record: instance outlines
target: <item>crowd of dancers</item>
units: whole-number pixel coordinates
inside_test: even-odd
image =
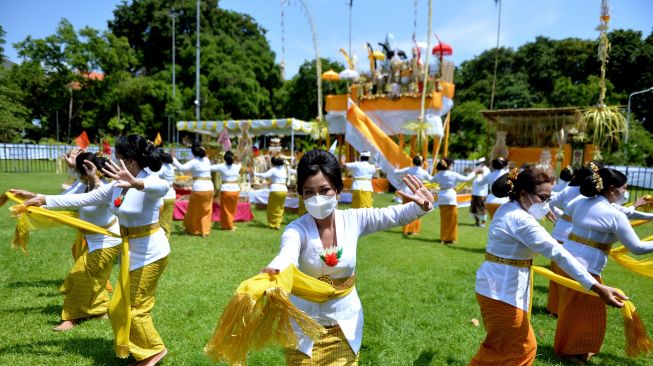
[[[501,158],[491,161],[488,168],[482,159],[467,176],[454,172],[452,159],[438,159],[434,177],[422,168],[423,160],[418,156],[413,159],[413,166],[394,171],[403,176],[403,186],[397,193],[403,204],[373,209],[371,180],[378,168],[369,163],[370,154],[362,153],[360,161],[343,166],[353,174],[352,196],[353,209],[337,210],[339,196],[344,188],[342,166],[335,156],[326,151],[314,150],[304,153],[295,171],[290,171],[279,156],[271,158],[272,168],[255,176],[270,180],[267,219],[269,228],[281,229],[289,173],[296,174],[300,207],[308,212],[284,227],[279,254],[257,275],[242,284],[224,312],[205,350],[212,359],[241,364],[249,349],[275,337],[284,347],[288,365],[358,365],[363,331],[363,310],[355,287],[358,237],[403,224],[405,235],[420,233],[421,219],[439,205],[442,244],[455,244],[458,239],[458,206],[456,188],[461,182],[473,182],[471,212],[478,227],[488,226],[485,259],[476,273],[475,291],[487,335],[469,365],[532,365],[536,355],[536,339],[529,320],[533,259],[539,254],[551,260],[551,271],[580,285],[577,290],[551,282],[547,309],[558,317],[553,351],[560,357],[583,364],[601,350],[606,330],[606,305],[622,307],[628,296],[603,283],[602,272],[613,244],[619,241],[636,256],[653,252],[653,242],[639,240],[629,219],[653,220],[653,214],[637,211],[647,201],[639,200],[628,208],[627,177],[594,161],[578,169],[564,168],[559,183],[543,170],[531,167],[508,169],[508,162]],[[229,151],[223,155],[224,163],[212,164],[199,144],[192,147],[193,158],[183,164],[139,135],[119,136],[115,146],[115,160],[77,150],[67,156],[68,165],[75,169],[79,179],[60,195],[44,195],[17,189],[10,191],[24,200],[24,206],[78,207],[80,219],[110,231],[113,235],[82,233],[73,249],[75,263],[60,289],[64,295],[61,323],[53,330],[66,331],[85,319],[108,316],[112,325],[117,357],[133,356],[137,365],[156,365],[168,352],[151,319],[157,283],[168,263],[175,192],[172,186],[176,170],[192,174],[193,182],[184,226],[187,233],[207,237],[211,230],[214,189],[211,172],[220,173],[221,229],[234,230],[234,218],[240,192],[238,178],[243,168]],[[121,267],[118,283],[112,287],[108,279],[117,257]],[[546,216],[556,222],[552,234],[540,222]],[[438,182],[439,192],[436,200],[427,187],[430,182]],[[254,309],[251,304],[277,304]]]

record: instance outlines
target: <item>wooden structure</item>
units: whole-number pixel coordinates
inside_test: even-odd
[[[525,164],[539,164],[547,150],[551,160],[552,169],[558,161],[563,167],[567,165],[579,165],[591,159],[593,146],[574,141],[583,112],[579,108],[571,107],[564,108],[538,108],[491,110],[481,111],[482,116],[490,123],[487,133],[491,136],[495,135],[498,131],[505,132],[505,142],[508,152],[507,158],[518,166]],[[563,154],[558,154],[559,148],[563,148]]]

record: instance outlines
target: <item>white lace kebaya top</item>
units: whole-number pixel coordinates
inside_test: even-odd
[[[479,184],[488,184],[489,193],[486,199],[485,203],[496,204],[503,204],[509,201],[508,197],[499,198],[494,195],[491,190],[494,183],[498,178],[507,173],[508,173],[509,169],[504,167],[504,169],[492,171],[481,180]]]
[[[176,158],[173,158],[173,165],[179,170],[185,172],[191,172],[193,179],[192,191],[214,191],[213,181],[209,179],[194,179],[197,178],[211,178],[211,165],[210,160],[206,157],[200,158],[195,156],[194,158],[181,165]]]
[[[409,203],[381,208],[338,210],[334,211],[337,244],[343,251],[339,263],[333,267],[326,265],[320,258],[323,246],[314,217],[307,214],[290,223],[282,233],[280,253],[271,261],[268,267],[282,270],[292,263],[304,273],[316,278],[322,275],[328,275],[335,279],[347,278],[355,274],[357,243],[360,236],[409,223],[427,213],[414,203]],[[348,295],[321,303],[316,303],[291,295],[292,303],[325,326],[339,325],[354,353],[358,353],[361,345],[363,321],[363,310],[355,287]],[[295,327],[299,342],[299,350],[305,354],[311,356],[314,342],[302,333],[300,329]]]
[[[173,187],[175,176],[174,166],[169,163],[163,163],[161,169],[157,172],[160,178],[169,182],[170,187],[163,199],[176,199],[176,192]]]
[[[102,227],[108,226],[117,217],[111,212],[109,202],[92,205],[79,207],[78,211],[80,219]],[[85,234],[89,253],[104,248],[110,248],[118,245],[122,242],[120,238],[113,237],[100,234]],[[68,195],[85,193],[88,185],[78,180],[68,189],[61,195]],[[120,231],[117,219],[114,224],[106,229],[118,235]],[[108,183],[100,182],[96,189]]]
[[[287,192],[287,188],[286,183],[288,174],[287,170],[285,166],[274,166],[267,171],[263,173],[255,173],[255,176],[263,178],[270,179],[270,191],[277,192]]]
[[[483,179],[487,176],[490,172],[489,168],[483,166],[481,174],[477,174],[472,183],[472,195],[475,196],[486,197],[489,192],[489,187],[487,183],[484,183]]]
[[[237,164],[233,163],[230,166],[225,163],[211,165],[211,171],[220,173],[221,178],[221,185],[220,187],[221,191],[230,192],[237,192],[241,190],[238,184],[238,180],[240,173],[241,168],[241,164]]]
[[[538,254],[555,261],[562,269],[581,284],[584,288],[589,289],[597,282],[569,252],[553,238],[539,222],[515,201],[511,201],[498,208],[490,225],[486,251],[498,257],[510,259],[532,259]],[[476,274],[476,282],[475,291],[479,294],[489,298],[501,301],[528,312],[530,300],[529,292],[530,286],[530,267],[520,267],[487,261],[483,261]]]
[[[460,182],[466,182],[472,180],[477,175],[474,171],[465,176],[451,170],[443,170],[434,175],[431,181],[434,181],[438,183],[440,187],[440,191],[438,193],[438,205],[457,205],[457,195],[455,189],[456,185]]]
[[[579,200],[573,205],[571,214],[573,226],[570,231],[579,237],[601,243],[613,243],[620,241],[632,254],[644,254],[653,252],[653,241],[641,241],[630,224],[627,215],[613,205],[603,196],[599,196],[592,198],[586,198]],[[563,245],[591,274],[600,275],[607,262],[607,255],[601,250],[567,239]]]
[[[351,172],[353,179],[352,186],[352,190],[368,191],[371,192],[373,191],[371,180],[377,170],[375,166],[366,161],[359,161],[357,162],[351,162],[345,164],[346,168]]]
[[[169,189],[169,183],[161,178],[155,173],[148,173],[142,169],[136,177],[143,180],[144,188],[140,191],[132,188],[128,190],[120,206],[116,207],[114,202],[121,194],[124,189],[115,187],[115,182],[103,186],[88,193],[63,195],[45,195],[47,208],[64,207],[80,207],[93,205],[108,204],[111,211],[119,218],[120,224],[126,227],[134,227],[157,223],[159,219],[159,209],[162,203],[162,198]],[[130,272],[167,256],[170,252],[170,246],[163,230],[159,229],[151,236],[129,240],[130,256]]]

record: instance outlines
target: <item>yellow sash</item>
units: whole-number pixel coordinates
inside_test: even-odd
[[[634,358],[641,354],[650,352],[653,348],[653,342],[647,335],[646,330],[642,321],[638,314],[634,305],[630,300],[624,300],[624,305],[621,309],[622,317],[624,321],[624,328],[626,340],[625,350],[627,357]],[[531,270],[561,285],[580,292],[594,296],[598,296],[597,294],[584,288],[576,281],[556,274],[545,268],[537,266],[532,266]],[[617,290],[623,294],[622,290]]]
[[[225,361],[230,364],[246,364],[247,351],[275,342],[283,347],[297,347],[298,341],[290,320],[295,321],[305,334],[315,340],[325,333],[325,329],[308,315],[294,306],[288,297],[290,293],[309,301],[321,303],[331,299],[345,296],[351,292],[354,287],[354,281],[350,282],[351,286],[337,290],[329,284],[303,273],[292,264],[276,275],[259,274],[241,283],[234,296],[225,308],[212,336],[204,350],[213,361]]]
[[[120,230],[122,238],[120,257],[120,263],[119,276],[112,296],[109,303],[108,308],[114,336],[114,346],[117,357],[126,359],[129,355],[129,339],[131,323],[130,277],[129,244],[129,239],[133,239],[147,237],[153,234],[160,229],[160,225],[157,223],[134,227],[125,227],[121,225]]]

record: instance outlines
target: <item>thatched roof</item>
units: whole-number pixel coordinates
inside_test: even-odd
[[[582,115],[580,109],[572,107],[565,108],[537,108],[517,109],[491,110],[481,111],[482,116],[489,121],[493,128],[491,128],[492,133],[499,131],[505,131],[507,134],[506,142],[508,146],[533,147],[556,146],[555,134],[564,129],[566,133],[580,121]]]

